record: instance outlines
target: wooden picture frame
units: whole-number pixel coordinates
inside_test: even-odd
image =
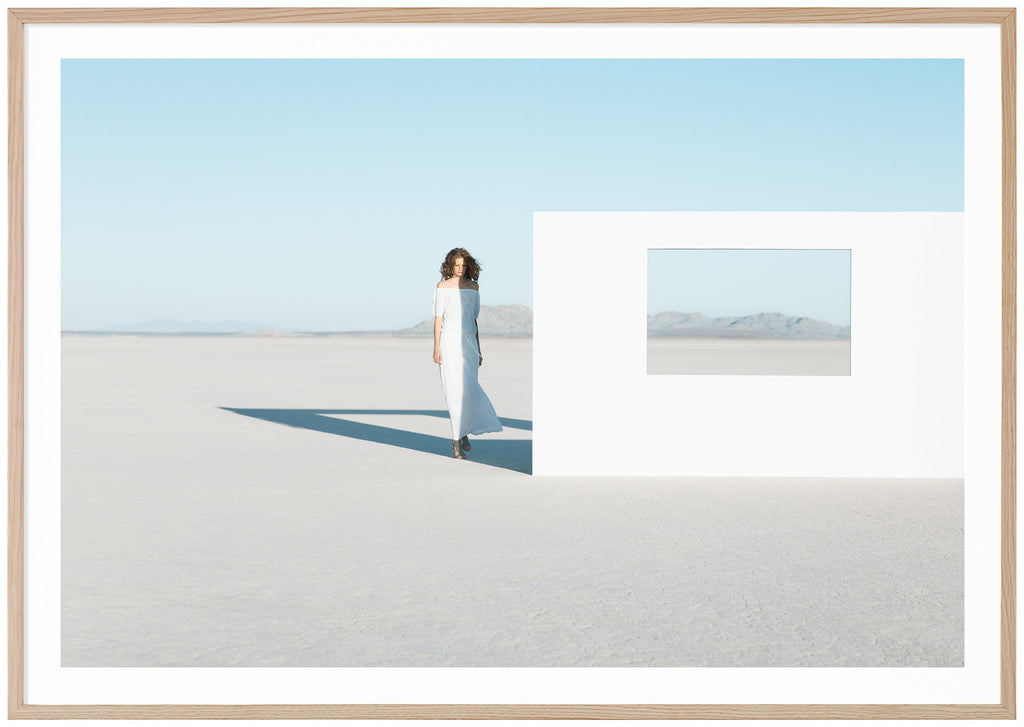
[[[9,216],[8,323],[8,715],[17,719],[704,719],[1013,719],[1016,715],[1016,590],[1015,392],[1016,388],[1016,60],[1015,10],[1011,8],[349,8],[14,8],[8,10],[8,118],[9,122],[8,203]],[[1002,126],[1002,292],[1001,542],[1000,701],[992,704],[371,704],[104,705],[96,704],[60,705],[32,704],[25,701],[25,175],[25,122],[26,25],[58,24],[167,23],[198,24],[227,23],[504,23],[527,24],[557,23],[878,24],[986,24],[1000,27]]]

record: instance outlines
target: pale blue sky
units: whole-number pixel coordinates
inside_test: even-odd
[[[304,331],[403,328],[429,317],[441,257],[453,246],[465,246],[484,263],[481,284],[484,304],[532,303],[532,213],[537,210],[963,211],[963,62],[957,60],[167,60],[63,60],[62,73],[62,329],[83,330],[154,319],[252,321]]]
[[[703,314],[712,317],[739,316],[768,312],[813,318],[842,326],[850,325],[851,277],[851,250],[827,250],[659,249],[648,251],[648,313],[671,311]]]

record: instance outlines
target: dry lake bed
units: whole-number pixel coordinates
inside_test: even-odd
[[[823,375],[850,376],[850,340],[790,340],[723,338],[652,337],[647,338],[647,373],[652,374],[713,374],[764,375]]]
[[[310,666],[857,666],[963,666],[963,480],[537,477],[531,474],[531,341],[484,338],[481,380],[506,429],[475,440],[468,462],[451,459],[448,420],[430,339],[326,337],[297,338],[66,335],[62,340],[62,656],[63,666]]]

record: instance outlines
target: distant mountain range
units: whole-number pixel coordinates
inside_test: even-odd
[[[501,337],[532,337],[532,310],[524,305],[509,305],[491,306],[481,305],[480,313],[477,320],[480,334],[484,336]],[[410,328],[393,331],[394,335],[406,336],[433,335],[434,321],[432,317]]]
[[[90,331],[68,331],[68,333],[80,333],[114,335],[123,334],[166,335],[223,335],[288,337],[341,335],[356,336],[388,335],[401,336],[433,336],[433,318],[409,328],[394,330],[342,331],[334,332],[305,332],[281,329],[264,323],[237,321],[182,321],[166,319],[119,325]],[[481,335],[496,337],[532,337],[532,311],[526,306],[516,305],[482,306],[478,320]]]
[[[711,318],[698,313],[683,313],[671,311],[648,315],[647,321],[648,337],[704,337],[826,340],[849,339],[851,334],[851,326],[842,327],[812,318],[791,316],[776,312],[755,314],[739,317],[729,317]]]
[[[712,318],[701,314],[669,311],[647,316],[647,332],[649,337],[708,337],[828,340],[850,338],[850,326],[842,327],[812,318],[791,316],[776,312],[755,314],[739,317]],[[433,336],[433,321],[431,317],[412,327],[394,330],[323,332],[307,332],[278,329],[264,323],[235,321],[204,322],[200,321],[155,320],[142,323],[120,325],[94,331],[70,332],[113,335],[133,333],[148,335],[223,335],[288,337],[345,335],[350,336]],[[478,320],[481,335],[493,337],[532,337],[533,311],[524,305],[515,305],[482,306]]]

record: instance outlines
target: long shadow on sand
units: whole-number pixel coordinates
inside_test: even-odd
[[[438,410],[386,409],[251,409],[220,407],[226,411],[287,426],[306,429],[366,441],[400,447],[433,455],[451,457],[451,439],[338,418],[343,415],[421,415],[448,419],[448,411]],[[532,474],[532,441],[528,439],[518,440],[491,440],[473,439],[471,457],[474,462],[528,474]],[[532,432],[532,421],[499,417],[503,427]]]

